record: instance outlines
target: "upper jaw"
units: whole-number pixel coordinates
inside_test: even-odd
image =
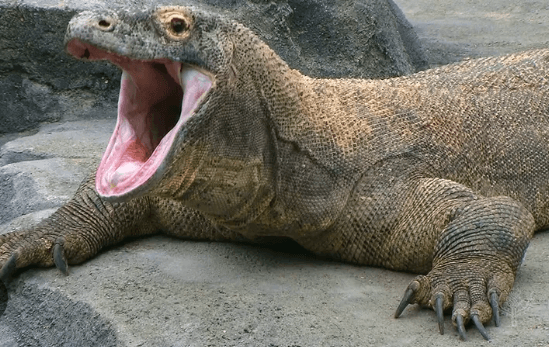
[[[177,135],[193,115],[202,108],[210,91],[215,86],[215,76],[198,67],[164,58],[151,60],[136,60],[103,50],[78,39],[71,39],[66,46],[68,52],[78,58],[92,60],[108,60],[117,65],[123,70],[118,107],[118,120],[115,128],[96,174],[96,190],[102,196],[110,200],[115,200],[140,195],[161,178],[177,141]]]
[[[215,64],[211,66],[208,58],[203,51],[197,50],[193,44],[175,45],[161,33],[165,30],[152,18],[158,17],[158,8],[153,9],[149,8],[138,12],[130,12],[124,11],[118,12],[110,10],[92,11],[84,11],[74,16],[69,22],[64,39],[66,49],[74,56],[81,57],[71,52],[72,41],[76,40],[97,46],[105,51],[134,60],[155,60],[168,58],[173,61],[180,62],[203,68],[210,71],[216,70]]]

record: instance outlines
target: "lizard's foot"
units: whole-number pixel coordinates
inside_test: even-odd
[[[45,228],[36,228],[28,230],[22,230],[6,234],[0,236],[0,278],[4,283],[13,273],[18,268],[22,268],[30,265],[49,266],[56,265],[62,272],[67,273],[68,269],[66,257],[66,237],[57,232],[53,232]],[[73,253],[72,248],[80,249],[82,245],[82,240],[79,242],[71,237],[68,251],[69,255]]]
[[[33,264],[45,266],[49,266],[53,265],[52,248],[57,235],[48,235],[38,230],[22,230],[0,235],[0,316],[2,316],[7,307],[8,299],[8,291],[5,284],[17,268],[21,268]]]
[[[439,262],[427,275],[416,277],[408,286],[399,306],[395,313],[395,318],[399,317],[407,305],[416,303],[432,308],[436,312],[440,333],[444,335],[444,311],[452,309],[452,320],[458,331],[461,340],[466,340],[465,324],[472,321],[481,334],[487,340],[491,340],[484,326],[493,318],[495,325],[499,327],[499,307],[506,299],[512,287],[514,280],[514,271],[500,260],[493,260],[485,259],[455,260],[447,261],[443,263]]]

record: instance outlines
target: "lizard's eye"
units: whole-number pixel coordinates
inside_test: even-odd
[[[155,21],[160,32],[170,40],[177,41],[182,41],[188,39],[191,34],[193,27],[193,16],[183,8],[176,6],[174,7],[168,7],[162,8],[157,11]]]
[[[187,28],[187,24],[185,20],[181,18],[172,18],[170,22],[170,27],[171,31],[175,34],[180,34],[184,32]]]

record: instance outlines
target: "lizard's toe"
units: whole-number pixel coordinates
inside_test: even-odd
[[[438,286],[432,290],[431,283],[431,279],[427,276],[420,275],[415,278],[408,286],[404,295],[395,313],[395,318],[398,318],[409,304],[418,304],[433,307],[437,315],[437,318],[440,334],[444,334],[444,311],[450,307],[451,307],[451,297],[449,294],[449,288],[446,286]]]
[[[472,314],[471,317],[472,320],[482,336],[483,336],[483,338],[489,341],[491,340],[490,336],[488,334],[481,321],[479,320],[479,316],[476,314]]]
[[[68,275],[68,265],[65,254],[64,248],[62,243],[58,242],[54,245],[53,252],[53,259],[55,264],[58,269],[66,275]]]
[[[492,309],[493,314],[492,315],[495,326],[498,327],[500,326],[499,305],[499,301],[498,294],[494,291],[493,290],[490,294],[490,305]]]
[[[485,340],[490,340],[490,336],[484,326],[492,320],[497,327],[500,323],[499,312],[499,305],[506,298],[514,279],[504,267],[498,268],[494,265],[489,272],[487,266],[475,266],[475,262],[468,262],[464,263],[454,263],[441,268],[435,267],[428,275],[416,277],[408,286],[394,316],[399,317],[408,304],[418,304],[432,308],[436,313],[440,333],[444,335],[444,312],[452,309],[452,321],[461,339],[466,340],[466,326],[472,323]]]

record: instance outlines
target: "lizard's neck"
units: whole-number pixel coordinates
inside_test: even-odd
[[[346,201],[348,192],[339,186],[341,178],[331,174],[314,156],[321,152],[314,153],[304,134],[315,129],[316,121],[308,109],[310,100],[303,100],[307,92],[306,86],[309,80],[297,71],[292,69],[269,47],[247,29],[236,27],[229,37],[234,50],[227,64],[227,78],[223,81],[224,95],[230,95],[232,103],[247,105],[240,110],[241,123],[246,119],[253,119],[264,125],[261,130],[266,131],[263,153],[269,153],[258,166],[263,174],[263,178],[269,177],[262,187],[268,193],[261,196],[271,199],[269,203],[255,204],[263,210],[255,209],[253,218],[247,218],[246,222],[237,227],[241,233],[251,237],[273,233],[295,237],[296,233],[304,234],[325,229],[332,223]],[[318,201],[323,200],[321,210],[312,201]],[[257,134],[258,128],[248,129],[250,134]],[[316,140],[325,135],[318,132]],[[230,145],[239,146],[234,141]],[[322,145],[315,140],[310,142]]]
[[[207,117],[208,134],[200,137],[207,140],[203,144],[208,147],[206,156],[197,169],[193,183],[186,192],[184,197],[190,205],[209,215],[219,223],[236,227],[249,225],[256,230],[270,230],[299,229],[303,231],[325,229],[336,219],[347,199],[350,190],[368,165],[375,162],[377,156],[383,154],[384,149],[401,151],[399,146],[407,141],[392,136],[386,145],[379,146],[374,136],[379,130],[373,122],[376,118],[360,112],[366,100],[372,100],[371,91],[375,86],[375,82],[355,80],[324,80],[309,78],[290,68],[277,54],[246,28],[235,25],[224,44],[233,52],[227,58],[225,73],[218,80],[218,91],[215,101],[215,113]],[[226,207],[219,208],[218,201],[206,202],[209,196],[225,196]],[[311,201],[322,200],[323,211],[319,211]]]
[[[288,67],[269,47],[257,39],[255,55],[246,56],[245,65],[254,68],[245,75],[254,76],[254,91],[262,100],[269,123],[274,133],[275,162],[275,200],[255,222],[260,230],[262,225],[271,223],[267,230],[275,229],[282,235],[286,229],[290,233],[308,234],[312,231],[319,231],[329,227],[343,209],[352,188],[368,167],[387,157],[398,156],[411,151],[415,145],[415,127],[421,127],[421,120],[413,118],[413,113],[402,113],[390,108],[392,104],[386,101],[392,98],[391,88],[383,81],[350,79],[345,80],[316,79],[307,77]]]
[[[246,28],[234,35],[236,49],[234,51],[236,69],[240,74],[239,78],[248,78],[247,83],[252,86],[254,92],[259,97],[278,139],[295,145],[297,150],[308,156],[319,166],[333,174],[338,174],[342,180],[355,181],[364,169],[385,157],[398,155],[408,150],[409,146],[416,142],[409,137],[417,136],[412,132],[407,133],[399,130],[414,129],[420,126],[421,120],[415,119],[400,108],[388,81],[352,79],[326,79],[310,78],[291,68],[269,47]]]
[[[216,76],[216,85],[208,101],[207,111],[195,123],[189,122],[188,137],[197,141],[185,143],[179,163],[170,177],[183,177],[168,182],[174,184],[165,190],[171,197],[184,202],[188,206],[199,210],[219,224],[233,228],[245,227],[268,209],[275,196],[275,187],[276,147],[270,114],[277,106],[269,86],[277,90],[281,87],[273,82],[279,75],[274,70],[290,71],[288,67],[269,47],[265,45],[248,29],[237,24],[230,24],[225,29],[230,32],[218,44],[223,45],[226,52],[225,63]]]

